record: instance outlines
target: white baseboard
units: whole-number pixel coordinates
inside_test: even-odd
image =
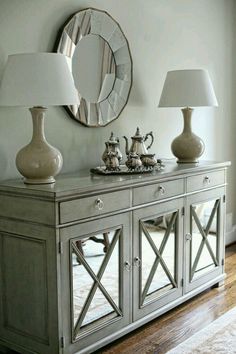
[[[233,226],[230,231],[226,232],[226,236],[225,240],[226,246],[232,243],[236,242],[236,225],[233,225]]]

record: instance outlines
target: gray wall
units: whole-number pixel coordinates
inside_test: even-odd
[[[112,129],[118,136],[134,134],[136,126],[140,126],[143,134],[153,129],[156,139],[152,150],[160,157],[171,157],[170,146],[172,140],[182,130],[182,118],[180,109],[158,109],[157,106],[166,72],[172,69],[195,68],[205,68],[209,70],[219,103],[219,108],[199,108],[194,111],[193,124],[195,132],[202,137],[206,144],[206,150],[202,159],[235,160],[234,151],[236,147],[234,139],[235,128],[235,79],[236,75],[234,67],[235,4],[232,0],[94,0],[0,0],[0,77],[8,54],[23,52],[51,51],[59,28],[72,13],[90,6],[108,11],[120,24],[129,40],[134,64],[134,80],[129,103],[118,120],[104,128],[87,128],[72,120],[61,107],[50,108],[46,121],[46,135],[49,141],[61,150],[64,158],[63,173],[99,165],[105,142]],[[0,107],[0,179],[13,178],[20,176],[15,167],[15,153],[30,140],[31,133],[31,120],[28,111],[22,108],[6,108]],[[229,174],[228,222],[230,223],[231,216],[236,214],[235,192],[233,183],[236,171],[233,165]]]

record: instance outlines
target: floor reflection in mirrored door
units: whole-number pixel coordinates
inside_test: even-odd
[[[177,229],[176,225],[177,217],[177,212],[168,214],[148,220],[141,221],[141,250],[142,256],[141,274],[141,304],[145,304],[145,301],[149,301],[151,296],[160,296],[164,293],[168,292],[171,289],[177,287],[176,280],[176,269],[175,265],[176,261],[176,247]]]
[[[191,242],[191,263],[190,278],[194,279],[213,269],[219,265],[218,256],[218,237],[219,233],[218,228],[219,227],[218,220],[218,216],[220,203],[220,199],[216,199],[191,206],[191,236],[192,234]]]
[[[73,304],[74,318],[75,338],[80,329],[98,320],[105,321],[121,315],[119,293],[119,241],[122,230],[118,229],[108,232],[95,235],[82,239],[78,239],[72,242],[72,250],[71,257],[72,265],[72,280],[73,294],[72,298]]]

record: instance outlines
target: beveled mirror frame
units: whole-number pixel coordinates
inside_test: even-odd
[[[55,51],[64,54],[69,58],[68,62],[73,76],[71,63],[76,46],[84,37],[90,34],[96,35],[102,38],[108,45],[112,52],[115,63],[115,79],[111,90],[105,99],[97,103],[91,103],[81,96],[77,87],[80,104],[65,107],[70,116],[84,125],[90,127],[100,127],[105,126],[115,120],[120,115],[128,101],[132,84],[133,70],[132,60],[128,42],[119,24],[105,11],[92,8],[88,8],[77,12],[70,17],[62,28],[55,46]]]

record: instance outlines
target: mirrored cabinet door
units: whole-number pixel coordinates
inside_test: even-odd
[[[75,340],[92,325],[96,327],[105,322],[117,317],[122,316],[121,304],[122,300],[120,292],[121,289],[120,284],[121,272],[119,260],[121,256],[120,251],[122,228],[118,227],[119,228],[111,229],[81,238],[71,240],[70,243],[71,278],[72,292],[73,318],[74,322],[73,336]]]
[[[70,331],[68,340],[80,349],[89,343],[102,338],[106,336],[130,322],[129,306],[130,278],[131,267],[130,263],[129,228],[129,214],[125,215],[101,219],[95,222],[81,224],[81,227],[77,226],[78,234],[67,240],[65,243],[66,252],[63,250],[62,270],[65,275],[67,285],[70,290],[68,296],[64,293],[67,302],[70,309],[70,316],[67,320],[69,325]],[[85,224],[87,224],[86,234],[82,234]]]
[[[203,193],[201,196],[197,195],[188,198],[188,213],[187,217],[188,223],[186,238],[186,243],[187,261],[186,265],[187,285],[187,290],[192,290],[195,286],[199,286],[201,282],[205,282],[213,277],[215,277],[217,272],[221,273],[222,269],[223,249],[223,224],[222,220],[223,212],[223,199],[222,192],[218,190]]]
[[[181,234],[183,226],[182,207],[182,199],[138,210],[134,214],[134,227],[135,231],[134,246],[134,315],[136,320],[180,296],[182,293],[181,283],[182,273],[180,262],[182,255],[182,239]]]

